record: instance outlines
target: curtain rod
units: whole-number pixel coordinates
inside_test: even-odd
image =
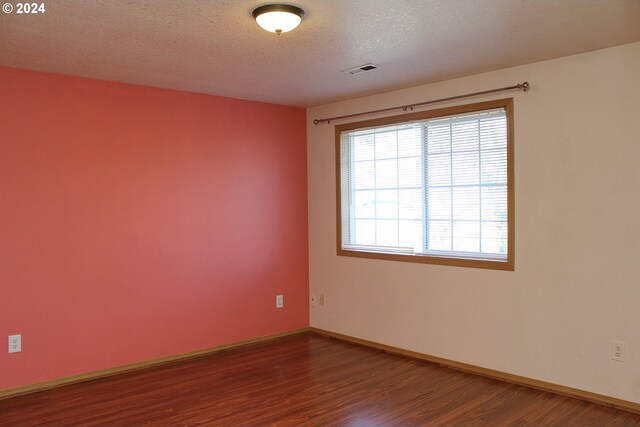
[[[313,122],[316,125],[320,123],[326,122],[327,124],[334,120],[349,118],[378,113],[401,109],[405,112],[407,109],[412,110],[416,107],[447,101],[471,97],[516,89],[526,91],[529,89],[530,85],[527,81],[522,83],[511,86],[477,92],[454,96],[412,104],[402,106],[398,106],[375,110],[351,114],[327,118],[314,119]]]

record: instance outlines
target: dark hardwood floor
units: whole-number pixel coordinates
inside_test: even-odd
[[[395,355],[310,334],[303,334],[273,341],[93,381],[68,386],[0,401],[0,426],[64,425],[153,426],[195,425],[228,426],[413,426],[417,425],[530,426],[640,426],[640,416],[571,398],[486,378]]]

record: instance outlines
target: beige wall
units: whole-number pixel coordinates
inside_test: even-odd
[[[308,112],[309,216],[310,240],[310,293],[326,295],[326,304],[311,309],[311,326],[416,351],[640,403],[640,224],[640,60],[640,42],[609,49],[311,108]],[[476,98],[467,102],[514,96],[515,102],[516,271],[510,272],[340,257],[336,256],[335,235],[334,124],[313,125],[312,119],[422,101],[515,84],[528,80],[532,90]],[[611,360],[611,340],[626,341],[626,363]],[[377,72],[393,72],[391,64]],[[366,74],[353,79],[367,79]]]

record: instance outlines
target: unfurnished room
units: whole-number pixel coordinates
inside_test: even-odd
[[[640,426],[640,0],[297,0],[285,3],[250,0],[49,0],[30,2],[0,0],[0,426],[609,426]]]

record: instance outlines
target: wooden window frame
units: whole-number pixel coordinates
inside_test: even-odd
[[[505,98],[496,100],[474,103],[368,120],[343,124],[335,126],[336,196],[337,255],[341,256],[443,265],[513,271],[515,267],[515,205],[514,182],[514,133],[513,98]],[[507,256],[506,260],[471,259],[417,254],[404,254],[342,249],[342,218],[341,195],[341,132],[364,128],[398,124],[411,121],[431,119],[442,117],[488,110],[504,107],[507,124],[507,221],[508,231]]]

